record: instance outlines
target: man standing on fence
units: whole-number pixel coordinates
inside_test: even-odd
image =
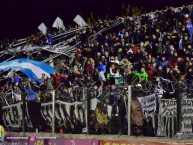
[[[0,145],[3,145],[4,137],[4,128],[1,124],[0,126]]]

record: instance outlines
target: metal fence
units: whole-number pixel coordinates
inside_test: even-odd
[[[99,86],[95,85],[91,88],[85,87],[80,87],[76,84],[69,88],[62,86],[58,87],[55,93],[55,101],[53,98],[52,90],[37,91],[36,93],[40,99],[41,105],[40,109],[41,115],[47,123],[48,131],[54,126],[59,129],[59,120],[68,120],[71,130],[75,129],[76,125],[73,119],[79,120],[82,125],[82,133],[97,134],[96,129],[101,129],[101,131],[97,133],[112,134],[128,134],[128,130],[131,130],[131,135],[136,135],[134,128],[145,129],[141,126],[137,126],[134,122],[132,114],[133,104],[135,104],[135,100],[138,100],[143,115],[143,119],[147,120],[148,116],[152,116],[152,125],[154,129],[153,134],[157,136],[176,137],[177,132],[182,131],[182,122],[185,117],[183,117],[183,112],[184,106],[180,106],[186,103],[182,102],[183,101],[191,100],[192,96],[192,80],[185,80],[181,82],[170,81],[166,79],[161,78],[156,81],[135,82],[131,84],[113,85]],[[8,129],[21,127],[18,120],[22,120],[22,104],[20,100],[26,94],[19,94],[10,89],[5,92],[1,99],[3,107],[3,119]],[[128,127],[128,117],[125,123],[125,132],[120,132],[120,126],[119,122],[121,118],[121,114],[120,113],[121,109],[120,105],[124,105],[115,102],[121,98],[129,97],[128,86],[131,86],[131,102],[125,101],[126,111],[125,115],[128,116],[128,110],[131,110],[130,114],[131,122]],[[166,117],[161,109],[163,105],[166,106],[164,111],[168,112],[168,109],[172,109],[176,114]],[[30,116],[30,109],[25,120],[28,124],[28,128],[34,128],[30,120],[35,116]],[[168,102],[170,102],[173,108],[166,107]],[[184,112],[190,116],[193,116],[193,112]],[[162,124],[166,124],[164,128],[160,128],[160,120]],[[54,114],[55,125],[52,124],[53,118],[52,118]],[[10,117],[15,115],[19,115],[16,118]],[[153,105],[153,112],[149,111]],[[52,109],[54,100],[54,112]],[[139,132],[137,135],[145,135]],[[13,112],[17,108],[17,113]],[[186,105],[192,106],[192,103]],[[58,129],[54,130],[58,133]],[[191,129],[188,129],[189,134]],[[126,108],[130,106],[130,109]],[[153,116],[149,115],[153,113]],[[189,126],[191,125],[189,121]],[[36,97],[37,101],[39,101]],[[187,119],[191,119],[191,117]]]

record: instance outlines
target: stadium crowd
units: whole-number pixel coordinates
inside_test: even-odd
[[[76,54],[66,60],[69,61],[63,62],[57,67],[57,73],[51,74],[51,78],[48,78],[44,73],[38,82],[32,82],[21,73],[16,71],[10,70],[7,72],[1,72],[1,82],[0,95],[2,96],[11,89],[14,95],[7,102],[14,103],[22,100],[21,99],[22,93],[26,94],[26,100],[34,100],[38,102],[46,102],[51,100],[51,95],[50,91],[54,89],[57,90],[56,98],[64,101],[71,102],[82,99],[73,95],[73,90],[83,87],[95,90],[99,95],[109,89],[111,96],[107,102],[112,105],[118,106],[118,116],[125,116],[127,112],[124,98],[118,94],[118,87],[121,85],[131,84],[135,82],[142,84],[148,81],[155,81],[160,77],[177,82],[182,82],[184,79],[193,80],[193,42],[192,38],[193,30],[192,20],[193,16],[193,10],[184,6],[178,9],[170,8],[165,10],[157,11],[153,15],[129,16],[124,16],[120,20],[124,22],[119,26],[99,34],[88,42],[88,38],[106,26],[110,25],[111,20],[100,20],[93,26],[77,32],[78,39],[81,40],[81,44],[76,48]],[[45,36],[44,36],[39,33],[37,36],[33,36],[27,41],[31,44],[31,40],[36,46],[42,44],[42,39],[46,40]],[[154,136],[154,134],[148,132],[148,129],[153,127],[148,122],[152,119],[148,117],[147,124],[144,129],[144,133],[135,131],[136,134],[144,134],[148,136]],[[109,130],[99,130],[99,126],[94,126],[92,132],[98,134],[110,132]],[[5,46],[9,46],[6,40],[0,46],[1,51]],[[125,134],[127,129],[122,129],[120,133]],[[125,124],[123,117],[121,124],[122,128]],[[164,98],[174,98],[168,94]],[[22,57],[28,57],[28,55],[22,55]],[[123,96],[128,95],[124,91]]]

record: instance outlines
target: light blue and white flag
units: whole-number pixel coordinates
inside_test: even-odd
[[[56,70],[56,69],[52,67],[45,63],[38,61],[32,60],[25,58],[19,58],[21,59],[10,60],[12,61],[4,62],[0,63],[0,70],[6,71],[10,69],[23,72],[25,74],[33,81],[38,81],[42,76],[42,74],[45,74],[49,79],[50,75],[50,74],[54,73]]]

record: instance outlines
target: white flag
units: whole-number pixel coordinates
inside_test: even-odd
[[[65,30],[65,27],[63,23],[63,19],[62,21],[59,17],[57,17],[52,26],[52,27],[56,27],[54,28]]]
[[[47,32],[47,28],[44,23],[41,23],[38,28],[45,36]]]
[[[77,15],[74,19],[73,21],[77,23],[79,26],[83,27],[87,25],[86,23],[80,15]]]

